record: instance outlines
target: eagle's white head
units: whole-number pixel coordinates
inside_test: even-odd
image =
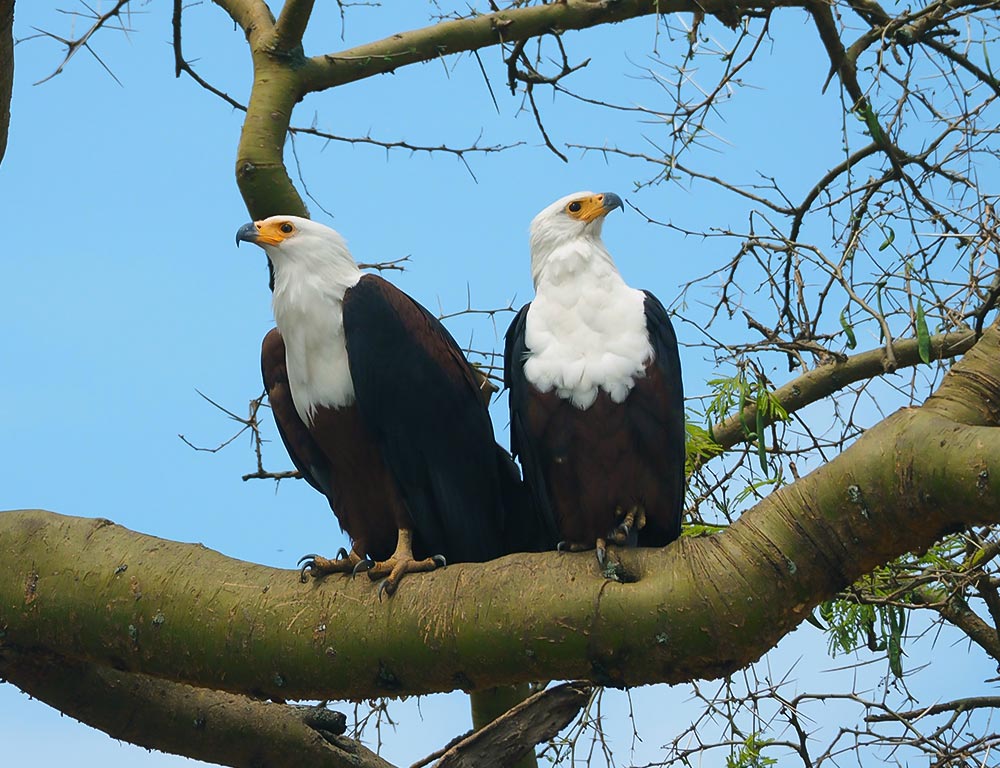
[[[237,232],[236,242],[246,241],[260,246],[267,254],[273,270],[273,287],[303,279],[322,284],[341,292],[357,283],[361,273],[348,248],[345,240],[338,232],[322,224],[298,216],[279,215],[243,225]]]
[[[530,249],[532,277],[536,287],[542,279],[559,280],[595,266],[614,268],[612,260],[602,242],[601,233],[605,216],[616,208],[623,208],[622,200],[617,194],[582,191],[564,197],[551,204],[534,217],[530,227]]]
[[[317,406],[337,408],[354,403],[354,391],[347,353],[343,320],[343,302],[346,292],[361,280],[362,273],[353,259],[342,236],[327,226],[297,216],[279,215],[243,225],[236,234],[237,245],[243,240],[259,245],[267,254],[272,271],[272,302],[275,320],[285,345],[286,363],[293,403],[300,418],[311,425]]]

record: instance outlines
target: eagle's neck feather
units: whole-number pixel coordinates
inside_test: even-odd
[[[532,258],[536,295],[528,310],[525,339],[528,352],[524,367],[526,378],[540,392],[552,391],[581,409],[588,409],[602,389],[616,402],[623,402],[653,356],[645,315],[645,295],[625,283],[599,238],[577,238],[541,254],[533,252]]]
[[[363,273],[351,262],[350,266],[340,263],[329,264],[276,263],[273,302],[274,317],[286,347],[286,362],[292,398],[298,414],[306,424],[311,424],[317,407],[340,408],[354,404],[355,392],[349,366],[343,320],[343,303],[345,295],[361,278]]]

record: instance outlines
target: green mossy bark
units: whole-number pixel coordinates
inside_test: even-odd
[[[283,159],[283,151],[294,106],[302,96],[297,71],[282,58],[265,51],[254,51],[254,82],[238,148],[236,167],[236,178],[249,213],[254,220],[278,214],[308,216],[308,210],[289,178]]]
[[[137,745],[223,765],[280,768],[289,765],[289,755],[295,755],[294,762],[316,768],[393,768],[357,741],[331,733],[323,735],[306,724],[306,708],[260,701],[239,695],[176,684],[146,676],[40,654],[22,654],[0,647],[0,676],[57,709],[115,737]]]

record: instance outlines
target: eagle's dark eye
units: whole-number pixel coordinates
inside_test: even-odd
[[[293,225],[289,222],[285,222],[280,225],[280,231],[285,234],[290,234],[294,229]]]
[[[575,213],[580,211],[582,207],[581,203],[578,201],[574,201],[568,205],[568,212]]]

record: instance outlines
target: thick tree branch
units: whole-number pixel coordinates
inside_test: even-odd
[[[578,30],[652,14],[665,14],[685,11],[724,15],[729,20],[736,16],[762,13],[773,8],[802,6],[806,0],[766,0],[734,4],[725,0],[708,0],[701,2],[686,0],[565,0],[561,2],[519,8],[439,23],[425,28],[398,33],[381,40],[336,53],[310,58],[304,74],[306,91],[318,91],[395,70],[405,65],[432,60],[446,55],[475,50],[503,43],[515,43],[553,31]]]
[[[788,413],[793,413],[857,382],[871,379],[884,374],[885,348],[878,348],[814,368],[775,390],[772,395]],[[753,403],[713,428],[714,439],[724,449],[728,449],[748,439],[744,424],[756,424],[757,405]],[[975,333],[970,331],[930,336],[930,357],[932,361],[956,357],[968,351],[976,342]],[[921,363],[918,340],[914,339],[893,340],[893,350],[898,368],[915,366]],[[764,426],[770,426],[774,420],[773,415],[764,419]]]
[[[304,202],[292,183],[283,160],[283,151],[293,109],[301,96],[299,76],[294,68],[288,66],[265,49],[254,49],[253,53],[254,69],[254,81],[237,152],[236,179],[251,218],[258,219],[278,214],[309,216]]]
[[[851,99],[853,109],[859,108],[864,98],[864,93],[857,79],[856,61],[848,56],[839,36],[831,5],[823,0],[809,0],[806,6],[814,21],[833,68]],[[878,137],[873,135],[873,139],[879,144]]]
[[[273,34],[275,21],[271,11],[263,0],[212,0],[215,4],[222,8],[244,31],[252,48],[261,47],[265,40]]]
[[[554,737],[573,720],[589,699],[592,689],[586,684],[566,683],[537,693],[518,704],[488,725],[463,739],[447,750],[436,764],[434,768],[477,768],[488,765],[505,766],[510,765],[535,745]]]
[[[1000,321],[999,319],[949,372],[936,392],[932,394],[923,407],[957,423],[976,426],[1000,426]]]
[[[0,0],[0,162],[1,164],[6,150],[11,115],[10,108],[13,83],[14,60],[13,27],[13,19],[15,0]]]
[[[0,513],[0,643],[19,650],[44,650],[210,687],[280,698],[340,698],[478,688],[541,679],[588,679],[618,685],[682,681],[728,674],[757,658],[803,619],[812,608],[875,567],[909,551],[925,548],[948,530],[1000,521],[1000,450],[1000,428],[967,426],[945,418],[935,408],[901,410],[872,429],[835,459],[793,484],[772,493],[720,535],[681,539],[663,550],[624,551],[621,560],[629,583],[609,582],[598,572],[590,553],[518,554],[488,563],[455,565],[411,580],[389,601],[380,602],[368,579],[332,578],[301,585],[293,573],[232,560],[206,549],[136,534],[107,522],[32,512]],[[1000,403],[1000,331],[993,326],[945,380],[977,380],[984,395]]]
[[[314,0],[286,0],[275,26],[272,45],[275,50],[282,51],[289,51],[301,46],[303,37],[313,9]]]
[[[357,741],[343,737],[344,717],[328,710],[265,702],[245,696],[200,688],[39,653],[20,653],[0,645],[0,675],[30,695],[91,726],[133,744],[222,765],[259,768],[287,766],[289,755],[314,768],[393,768]]]

